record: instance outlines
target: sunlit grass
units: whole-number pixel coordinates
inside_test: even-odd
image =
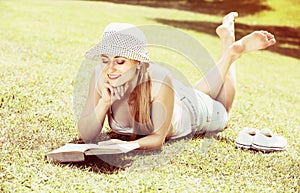
[[[221,22],[220,17],[175,10],[149,8],[88,1],[0,1],[0,118],[0,143],[1,147],[0,160],[0,192],[160,192],[299,192],[300,150],[300,122],[299,118],[300,108],[300,91],[299,87],[300,77],[300,66],[298,59],[267,51],[254,52],[242,57],[237,63],[238,90],[228,128],[215,139],[198,138],[191,140],[184,140],[166,145],[161,152],[142,156],[129,155],[119,159],[133,159],[125,169],[118,169],[98,161],[74,165],[49,163],[44,157],[47,152],[64,144],[78,139],[73,106],[73,91],[76,85],[76,76],[80,67],[85,51],[98,42],[105,26],[111,22],[129,22],[137,25],[158,24],[154,19],[161,18],[196,21]],[[244,126],[261,128],[268,127],[273,131],[286,137],[289,145],[287,151],[267,154],[258,152],[235,149],[234,142],[239,130]],[[273,25],[299,27],[298,10],[297,1],[281,1],[269,0],[268,5],[275,6],[273,10],[242,18],[237,21],[247,24]],[[174,65],[194,83],[199,76],[198,72],[193,74],[193,68],[186,68],[187,59],[169,50],[152,49],[151,53],[154,60]],[[185,29],[184,32],[199,40],[207,49],[215,60],[220,56],[220,43],[216,37],[200,32]],[[89,82],[89,74],[82,79]],[[287,23],[279,18],[288,18]],[[290,9],[278,9],[284,6]],[[160,60],[160,54],[165,57]]]

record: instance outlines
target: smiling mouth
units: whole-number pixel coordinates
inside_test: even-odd
[[[107,75],[110,80],[115,80],[119,78],[120,77],[122,76],[119,74],[114,75],[116,74],[109,74]]]

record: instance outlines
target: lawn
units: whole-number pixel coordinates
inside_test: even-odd
[[[213,30],[222,20],[222,16],[216,13],[212,14],[199,10],[158,7],[147,5],[131,5],[92,1],[76,1],[0,0],[0,7],[0,123],[0,143],[1,147],[0,160],[0,192],[300,192],[300,88],[299,19],[300,4],[299,0],[282,1],[268,0],[263,4],[270,8],[249,14],[241,13],[241,17],[237,19],[237,38],[259,28],[268,29],[276,35],[278,41],[276,46],[264,51],[257,51],[243,56],[237,63],[238,92],[234,103],[230,121],[225,131],[212,138],[199,136],[191,140],[185,139],[166,144],[160,151],[145,152],[134,154],[104,157],[105,162],[93,156],[81,164],[59,164],[50,162],[45,159],[46,153],[66,143],[78,140],[76,121],[79,111],[77,104],[83,101],[85,91],[80,89],[80,96],[77,89],[88,83],[89,77],[88,73],[93,66],[81,66],[85,51],[98,42],[105,26],[111,22],[127,22],[140,25],[172,26],[191,37],[198,39],[214,60],[218,59],[221,49],[219,41]],[[267,127],[278,134],[286,137],[288,144],[286,151],[269,153],[245,150],[235,148],[234,142],[239,131],[246,126],[261,129]],[[169,49],[155,47],[151,49],[151,55],[154,60],[173,65],[193,83],[201,76],[185,57]]]

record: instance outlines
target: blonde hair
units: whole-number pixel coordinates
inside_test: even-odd
[[[152,133],[154,129],[153,126],[151,118],[151,80],[148,72],[147,71],[148,66],[149,68],[149,63],[141,63],[141,68],[138,73],[138,84],[131,93],[129,97],[128,103],[130,107],[131,113],[134,119],[133,129],[133,133],[132,138],[136,138],[137,135],[147,135]]]

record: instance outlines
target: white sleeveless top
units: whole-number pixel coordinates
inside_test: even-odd
[[[191,113],[185,104],[180,100],[182,97],[180,92],[180,88],[184,87],[180,82],[172,78],[171,73],[166,69],[159,65],[151,62],[148,71],[151,78],[152,86],[151,97],[152,95],[152,100],[157,96],[160,88],[164,79],[168,76],[171,78],[173,87],[175,92],[174,108],[171,123],[173,129],[168,133],[167,138],[174,139],[188,135],[192,132]],[[113,118],[111,108],[108,114],[109,118],[109,125],[113,131],[120,134],[129,135],[133,133],[133,128],[123,127]],[[95,80],[97,80],[100,75],[102,70],[100,65],[95,66]],[[98,92],[100,90],[96,89]],[[96,84],[96,88],[98,88],[97,86]]]

